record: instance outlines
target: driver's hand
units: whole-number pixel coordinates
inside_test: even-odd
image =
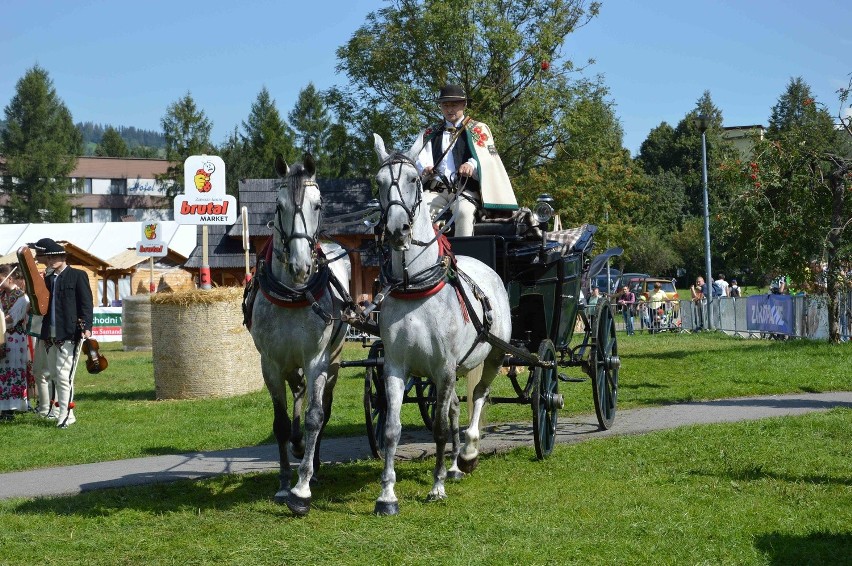
[[[428,177],[432,176],[433,172],[433,166],[427,166],[425,167],[424,167],[422,172],[421,175],[423,177]]]
[[[458,169],[458,175],[465,177],[471,177],[474,171],[472,165],[468,163],[463,163]]]

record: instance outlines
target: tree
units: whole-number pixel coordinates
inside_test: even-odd
[[[7,160],[2,184],[9,197],[5,219],[12,223],[43,222],[69,222],[71,207],[67,197],[75,185],[70,176],[82,151],[82,138],[73,121],[69,110],[58,96],[46,70],[36,65],[25,73],[16,86],[16,92],[5,111],[6,128],[0,136],[0,151]]]
[[[95,155],[109,157],[126,157],[130,154],[127,145],[117,130],[110,126],[104,132],[103,136],[95,151]]]
[[[168,191],[170,196],[183,192],[184,176],[183,164],[188,156],[212,153],[213,146],[210,142],[212,124],[206,117],[205,113],[197,108],[191,93],[187,92],[185,96],[168,107],[166,115],[161,119],[161,123],[166,141],[166,158],[170,163],[166,173],[158,177],[159,181],[169,187]]]
[[[606,90],[600,90],[595,93],[575,100],[570,111],[566,113],[566,123],[571,133],[570,142],[556,146],[554,159],[530,172],[516,183],[516,190],[520,201],[533,202],[540,193],[549,193],[555,198],[557,210],[564,225],[574,226],[586,223],[596,224],[599,230],[596,240],[601,244],[623,247],[630,252],[636,224],[635,219],[649,202],[637,190],[637,186],[644,182],[644,176],[622,146],[622,129],[610,105],[605,98]]]
[[[581,0],[526,0],[520,3],[497,0],[459,0],[455,2],[440,2],[432,0],[391,0],[385,8],[368,14],[366,21],[338,51],[338,71],[347,74],[351,86],[348,91],[340,91],[355,107],[380,109],[395,125],[392,138],[385,138],[389,146],[400,146],[402,141],[439,116],[434,97],[443,83],[450,82],[462,84],[471,100],[470,114],[490,124],[509,175],[515,178],[556,157],[556,148],[568,142],[569,132],[564,123],[566,111],[576,95],[591,90],[596,82],[573,79],[577,70],[572,62],[562,57],[563,44],[568,35],[597,15],[600,3]]]
[[[839,342],[839,320],[838,299],[841,277],[841,265],[852,262],[852,240],[847,229],[852,223],[852,200],[847,197],[852,167],[849,139],[852,131],[841,117],[845,130],[836,130],[833,117],[812,95],[810,89],[801,79],[792,79],[774,107],[765,139],[756,145],[753,159],[742,172],[743,185],[733,201],[726,217],[730,237],[736,240],[738,250],[760,269],[784,273],[815,293],[827,293],[829,306],[829,337],[832,342]],[[841,89],[841,106],[845,101],[849,89]]]
[[[294,108],[288,115],[289,121],[296,133],[296,136],[302,152],[310,152],[319,163],[326,158],[324,154],[332,123],[322,97],[313,84],[309,83],[307,87],[301,90]]]
[[[244,134],[241,138],[245,146],[245,157],[246,161],[243,172],[244,178],[276,178],[274,163],[277,154],[281,153],[288,162],[293,163],[301,156],[295,146],[293,132],[282,119],[268,90],[264,86],[258,95],[256,101],[252,104],[248,120],[242,123]]]

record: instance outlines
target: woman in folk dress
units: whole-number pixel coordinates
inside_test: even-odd
[[[26,412],[28,407],[27,398],[27,377],[29,360],[28,339],[25,329],[28,306],[28,299],[24,291],[18,287],[16,279],[10,275],[13,267],[7,265],[0,265],[0,306],[4,315],[6,330],[4,337],[5,356],[0,360],[0,420],[12,420],[16,411]]]

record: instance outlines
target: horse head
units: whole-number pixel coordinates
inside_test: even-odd
[[[316,182],[316,164],[311,154],[306,152],[303,162],[290,167],[279,153],[275,160],[275,169],[282,181],[278,191],[274,225],[274,249],[276,258],[285,266],[286,271],[296,285],[302,285],[306,283],[314,271],[319,232],[322,220],[322,202],[319,188]]]
[[[412,242],[414,222],[420,210],[423,188],[419,173],[414,162],[419,151],[415,145],[406,153],[397,152],[389,154],[381,136],[374,134],[375,150],[381,163],[376,177],[382,211],[382,223],[385,237],[395,250],[408,250]]]

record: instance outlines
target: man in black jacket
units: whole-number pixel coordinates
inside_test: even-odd
[[[65,249],[49,237],[30,245],[36,252],[36,260],[47,267],[45,281],[50,294],[48,310],[43,319],[38,354],[46,356],[42,364],[35,364],[44,369],[36,376],[39,403],[38,410],[39,414],[48,418],[55,417],[59,428],[66,428],[76,422],[73,399],[74,393],[74,374],[80,353],[81,337],[91,337],[93,314],[93,299],[88,277],[84,271],[67,266]],[[52,383],[55,393],[56,408],[50,406],[51,396],[49,389]]]

